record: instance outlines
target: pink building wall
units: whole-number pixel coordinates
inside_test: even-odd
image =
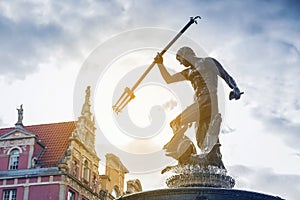
[[[3,188],[0,188],[0,199],[2,199],[3,191],[4,190],[16,189],[17,191],[17,200],[23,200],[24,198],[25,184],[28,180],[29,184],[28,191],[28,199],[31,200],[57,200],[59,199],[60,189],[60,185],[57,183],[49,183],[50,177],[51,176],[45,176],[40,179],[36,178],[38,177],[33,177],[26,181],[27,178],[10,179],[6,179],[5,184],[5,186],[3,180],[1,180],[0,185]],[[54,176],[56,180],[61,180],[61,178],[59,174],[58,176]],[[41,184],[37,183],[39,179],[41,182]],[[20,186],[16,186],[15,184],[22,185]],[[35,185],[30,185],[33,184]]]
[[[17,200],[23,200],[24,198],[24,187],[17,187]]]
[[[24,153],[20,154],[19,161],[18,170],[23,169],[28,169],[28,159],[29,157],[28,152],[22,152]],[[8,164],[7,165],[8,167]]]
[[[0,171],[7,171],[8,169],[9,156],[5,155],[1,155],[1,158]]]
[[[42,185],[30,186],[29,191],[29,195],[28,199],[35,200],[44,200],[49,199],[54,200],[58,200],[59,198],[59,189],[60,189],[58,184],[52,185]]]

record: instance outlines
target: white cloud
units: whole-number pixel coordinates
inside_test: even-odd
[[[239,83],[241,90],[245,91],[245,104],[252,107],[252,114],[254,118],[261,120],[264,124],[265,131],[270,133],[279,134],[288,145],[291,146],[299,151],[299,144],[300,118],[300,112],[299,105],[300,93],[298,92],[300,83],[300,53],[294,44],[277,38],[270,38],[264,35],[252,37],[246,37],[235,42],[229,44],[222,49],[213,53],[215,54],[224,57],[227,63],[231,63],[232,69],[237,75],[237,82]]]
[[[235,188],[240,189],[250,190],[281,197],[282,198],[292,200],[297,200],[298,198],[300,186],[300,175],[280,174],[276,173],[270,168],[252,168],[240,165],[232,166],[229,169],[234,176],[236,180],[236,184]],[[288,187],[284,187],[283,184],[287,186]]]
[[[25,3],[5,2],[0,3],[0,28],[1,29],[0,38],[2,48],[0,54],[1,65],[0,72],[2,76],[8,76],[12,78],[24,79],[28,75],[39,70],[43,64],[47,64],[53,60],[57,61],[55,67],[63,67],[66,63],[75,59],[80,63],[91,50],[112,32],[116,29],[121,30],[118,26],[118,23],[123,24],[124,6],[113,1],[102,1],[98,2],[90,1],[78,1],[77,4],[73,2],[35,1]]]

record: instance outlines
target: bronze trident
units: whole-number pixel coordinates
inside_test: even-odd
[[[116,103],[112,106],[113,109],[117,114],[122,111],[129,102],[135,97],[134,92],[134,91],[146,76],[155,65],[156,64],[154,60],[152,63],[141,76],[134,85],[131,89],[128,87],[125,88],[124,91],[121,96]],[[182,29],[168,44],[159,54],[162,55],[170,48],[173,44],[193,23],[197,23],[196,19],[198,18],[201,19],[200,15],[195,17],[190,17],[190,20]]]

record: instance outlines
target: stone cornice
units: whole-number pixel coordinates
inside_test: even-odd
[[[22,178],[42,176],[59,175],[64,174],[64,172],[60,171],[58,167],[53,167],[49,168],[35,168],[19,170],[14,170],[0,171],[0,180],[3,179]]]

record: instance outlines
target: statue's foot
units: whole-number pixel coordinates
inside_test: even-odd
[[[206,168],[209,166],[214,166],[219,168],[220,169],[226,169],[224,165],[222,160],[222,156],[220,150],[220,146],[222,146],[218,143],[214,145],[214,146],[209,153],[197,154],[192,154],[190,158],[190,164],[195,164],[199,165],[204,168]]]

